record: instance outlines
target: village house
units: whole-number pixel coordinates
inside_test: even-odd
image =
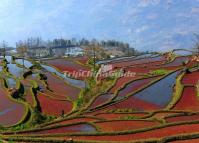
[[[65,56],[76,56],[80,55],[83,56],[84,52],[82,48],[80,47],[71,47],[65,52]]]
[[[52,55],[57,57],[64,56],[66,51],[68,50],[66,49],[70,47],[64,46],[54,46],[49,48],[52,50]]]
[[[26,54],[26,56],[34,58],[39,58],[50,57],[54,56],[54,57],[71,56],[76,56],[81,55],[81,57],[84,53],[83,49],[81,47],[69,46],[54,46],[50,47],[44,46],[40,46],[38,47],[31,47],[27,48],[27,50],[25,54]]]
[[[50,48],[42,46],[38,47],[36,47],[28,48],[27,52],[27,56],[30,57],[35,57],[40,58],[47,57],[51,55],[51,51]]]
[[[81,47],[67,46],[59,46],[55,47],[51,47],[53,55],[57,57],[64,56],[74,56],[83,55],[83,53],[84,53],[82,48]]]

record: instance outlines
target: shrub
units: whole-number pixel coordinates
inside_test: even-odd
[[[151,72],[150,73],[150,74],[155,75],[164,75],[168,73],[168,71],[163,69],[157,69],[159,70],[155,70]]]
[[[3,83],[5,88],[8,88],[8,85],[5,79],[3,79]]]
[[[18,90],[16,89],[10,89],[9,91],[11,96],[15,99],[21,98],[20,97],[20,95]]]
[[[40,111],[36,108],[34,108],[32,114],[32,120],[31,125],[34,125],[32,126],[43,123],[47,118],[46,116],[42,115]]]
[[[197,95],[198,97],[199,95],[199,80],[196,85]]]
[[[24,79],[25,78],[30,75],[32,75],[32,71],[30,70],[26,72],[23,74]]]
[[[8,63],[7,59],[5,58],[1,61],[7,63]]]
[[[137,118],[136,116],[124,116],[126,117],[121,117],[121,119],[128,120],[138,119]]]
[[[47,76],[45,74],[39,73],[40,80],[47,80]]]
[[[17,79],[16,82],[16,87],[19,93],[19,94],[23,95],[25,91],[23,84]]]
[[[14,61],[15,61],[16,57],[15,59],[15,56],[11,56],[11,60]]]
[[[182,64],[184,66],[186,66],[188,63],[188,61],[183,61]]]
[[[83,105],[84,101],[82,97],[81,97],[80,97],[75,101],[73,106],[75,106],[72,108],[77,109],[79,108]]]
[[[39,86],[36,81],[31,81],[31,82],[33,86],[33,88],[38,90],[39,88]]]
[[[39,62],[35,62],[31,67],[28,68],[31,69],[37,69],[41,70],[42,68],[41,64]]]
[[[190,74],[191,72],[187,67],[185,70],[186,74]]]
[[[175,105],[180,99],[183,92],[183,90],[184,86],[182,85],[181,81],[184,75],[184,73],[183,73],[177,77],[175,87],[174,86],[173,98],[172,99],[165,109],[169,110],[173,108]]]

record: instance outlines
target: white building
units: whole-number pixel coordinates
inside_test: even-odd
[[[65,53],[65,56],[74,56],[83,55],[84,54],[84,50],[80,47],[71,47],[70,49],[69,47]]]

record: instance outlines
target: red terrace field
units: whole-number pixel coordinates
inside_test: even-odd
[[[125,69],[127,70],[126,71],[134,72],[134,73],[138,75],[141,74],[147,73],[150,72],[150,69],[146,67],[129,67]]]
[[[162,107],[156,106],[158,105],[152,104],[147,102],[136,98],[132,96],[130,97],[129,98],[117,103],[111,105],[106,107],[105,110],[121,109],[134,109],[136,111],[147,111],[160,109]],[[95,112],[98,113],[100,113],[100,111]]]
[[[134,81],[130,83],[123,89],[119,91],[118,96],[119,97],[124,97],[133,92],[134,92],[139,89],[142,88],[151,82],[157,79],[159,77],[153,77],[151,78],[147,78],[139,80]]]
[[[142,64],[136,64],[126,67],[129,68],[147,68],[145,69],[150,68],[154,68],[158,66],[164,65],[166,61],[156,61],[154,62],[150,62]]]
[[[177,70],[175,69],[179,68],[183,66],[183,62],[187,61],[189,58],[190,57],[177,57],[175,60],[169,63],[152,62],[154,63],[150,64],[150,63],[138,65],[134,67],[129,67],[130,71],[131,70],[136,67],[148,68],[146,69],[150,70],[154,70],[158,69],[162,68],[160,69],[171,70]],[[197,63],[195,62],[190,62],[185,66],[189,67]]]
[[[168,112],[170,111],[167,112],[163,111],[165,112],[160,112],[155,114],[155,115],[152,116],[152,118],[160,119],[164,119],[169,116],[173,115],[178,116],[182,115],[184,113],[174,112]]]
[[[109,105],[105,107],[101,108],[89,113],[86,114],[89,115],[95,115],[107,112],[108,111],[125,109],[125,110],[129,109],[135,111],[152,111],[156,110],[161,109],[161,107],[151,103],[135,98],[133,95],[131,96],[127,99],[125,99],[116,103]]]
[[[118,79],[114,85],[110,90],[109,93],[114,93],[115,92],[122,87],[127,83],[136,79],[141,78],[141,76],[136,76],[134,77],[122,77]]]
[[[185,116],[180,115],[182,116],[171,117],[165,118],[167,122],[171,123],[172,122],[186,121],[190,121],[197,120],[199,119],[199,114],[195,114],[197,115],[185,115],[187,116],[183,115]]]
[[[84,57],[79,57],[75,58],[76,61],[84,65],[86,65],[88,63],[89,59],[89,57],[83,56]]]
[[[165,63],[161,61],[158,61],[150,63],[143,64],[137,65],[136,64],[133,66],[126,68],[129,70],[133,72],[133,71],[136,72],[144,73],[151,70],[161,69],[170,70],[174,70],[183,66],[183,62],[184,62],[190,58],[188,57],[177,57],[175,60],[170,63]],[[190,66],[194,64],[193,62],[191,63],[189,63],[188,66]]]
[[[89,108],[92,109],[90,108],[94,108],[105,103],[109,101],[113,98],[114,95],[112,94],[106,93],[108,94],[104,94],[97,97],[93,102]]]
[[[178,57],[172,62],[168,64],[166,64],[163,66],[161,67],[166,67],[179,66],[183,65],[183,62],[185,62],[189,60],[189,57],[185,56],[187,57]]]
[[[185,74],[184,78],[183,76],[182,84],[186,85],[187,84],[192,85],[196,85],[199,80],[199,71],[195,71],[197,72],[193,72],[189,74]]]
[[[175,104],[174,110],[185,110],[198,111],[199,109],[199,103],[195,87],[184,87],[184,88],[181,98],[176,105]]]
[[[182,68],[182,66],[174,66],[170,67],[164,67],[160,69],[169,70],[176,70],[180,68]],[[158,69],[158,68],[157,67],[157,69]]]
[[[25,80],[21,80],[21,82],[24,86],[25,90],[25,99],[33,108],[34,105],[34,101],[35,103],[33,96],[33,94],[31,92],[31,86],[29,82],[30,81]]]
[[[134,121],[127,120],[125,121],[109,121],[99,122],[95,123],[96,126],[100,128],[100,130],[102,130],[104,132],[120,131],[124,131],[137,129],[150,127],[155,126],[160,124],[158,122],[146,121],[136,120],[138,121],[134,120]]]
[[[73,106],[71,102],[69,101],[61,101],[49,98],[44,95],[45,94],[40,93],[37,95],[41,108],[43,113],[47,115],[57,116],[61,116],[63,110],[65,114],[70,112],[72,110]]]
[[[63,125],[76,123],[85,122],[91,122],[98,121],[98,119],[89,117],[78,117],[74,119],[65,120],[57,123],[51,124],[49,126],[59,125]]]
[[[124,67],[133,66],[141,64],[150,64],[148,63],[152,64],[152,62],[162,61],[160,62],[163,63],[167,60],[163,57],[155,57],[153,58],[146,58],[137,60],[127,61],[124,62],[122,61],[123,62],[111,63],[112,64],[114,68],[120,67]]]
[[[54,59],[52,60],[47,60],[45,61],[46,63],[55,67],[61,71],[64,72],[74,73],[72,72],[76,71],[74,72],[85,71],[90,71],[90,68],[89,68],[85,66],[83,66],[71,60],[61,59]],[[77,77],[80,79],[84,79],[86,77]]]
[[[136,65],[129,67],[124,67],[124,69],[127,75],[128,72],[131,72],[132,74],[132,76],[128,76],[126,81],[130,81],[127,79],[131,78],[129,79],[133,79],[143,75],[144,74],[149,73],[151,70],[160,69],[155,67],[156,66],[153,66],[149,63],[150,64],[146,64],[146,66],[137,65],[136,67]],[[101,75],[102,79],[105,78],[107,73]],[[121,69],[119,68],[115,68],[114,70]],[[159,65],[158,63],[157,65]],[[122,66],[121,68],[123,68]]]
[[[62,118],[65,121],[53,122],[47,122],[41,125],[41,130],[35,131],[28,131],[24,134],[27,136],[35,135],[35,136],[44,134],[44,136],[51,135],[53,139],[71,138],[79,140],[102,141],[120,141],[120,142],[162,138],[165,137],[182,134],[189,134],[199,132],[199,124],[187,124],[168,127],[158,127],[169,123],[175,123],[183,121],[191,121],[199,119],[199,115],[191,115],[192,111],[199,111],[199,100],[196,94],[196,89],[194,86],[199,78],[199,74],[196,72],[184,75],[182,82],[185,86],[182,96],[174,108],[174,110],[169,111],[165,110],[154,104],[138,99],[133,95],[119,102],[105,106],[104,108],[97,109],[92,112],[92,110],[81,110],[66,117],[75,117],[75,119],[66,120]],[[80,92],[80,89],[69,85],[59,78],[50,73],[46,73],[49,86],[52,92],[48,91],[45,89],[37,95],[43,114],[61,117],[62,111],[66,114],[71,112],[73,105],[71,101],[67,101],[68,97],[74,101]],[[116,93],[117,90],[121,89],[118,95],[120,96],[124,96],[135,91],[136,89],[140,89],[146,85],[151,81],[156,79],[149,80],[150,78],[131,82],[140,77],[142,77],[138,75],[132,78],[126,77],[119,78],[114,86],[105,94],[98,97],[91,105],[91,109],[110,100],[112,96],[106,96],[112,93]],[[145,73],[149,72],[150,70],[161,69],[169,69],[173,70],[182,67],[181,57],[172,63],[163,65],[157,65],[165,62],[162,61],[157,61],[145,64],[135,64],[134,67],[127,67],[127,70],[131,70],[132,72]],[[99,134],[101,133],[104,135],[91,135],[69,136],[70,133],[80,133],[96,132],[99,127]],[[133,130],[146,129],[155,126],[160,128],[137,133],[128,133]],[[8,118],[13,120],[12,116],[18,116],[18,109],[10,112],[14,115],[7,115],[10,117],[3,118],[6,122]],[[29,81],[26,83],[22,81],[26,91],[26,95],[30,95],[29,85]],[[103,132],[113,133],[118,132],[118,135],[105,135]],[[26,96],[28,103],[32,102],[30,96]],[[189,110],[190,114],[185,114],[182,110]],[[1,105],[0,107],[0,125],[1,123],[1,109]],[[122,131],[128,132],[127,134],[121,135]],[[60,137],[54,137],[55,133],[60,135]],[[161,119],[165,119],[166,123],[161,122]],[[127,85],[123,90],[122,88],[126,83]],[[37,83],[43,86],[41,81]],[[188,86],[185,84],[190,84],[193,86]],[[0,105],[4,102],[0,100]],[[188,140],[191,141],[199,141],[197,140]],[[0,99],[2,98],[1,93],[0,94]],[[8,98],[11,103],[13,101]],[[144,92],[147,94],[151,92]],[[94,115],[92,116],[87,116],[85,115]],[[170,117],[174,115],[177,117]],[[66,133],[63,136],[62,133]],[[46,129],[42,130],[42,128]]]
[[[27,79],[22,81],[22,83],[26,85],[27,83],[28,85],[26,86],[30,86],[28,87],[32,86],[30,85],[31,81],[29,80],[33,80],[36,81],[39,86],[41,92],[47,96],[53,99],[64,100],[68,99],[66,98],[68,97],[64,94],[59,94],[59,92],[52,92],[46,89],[45,84],[38,79],[34,77],[29,76]],[[65,86],[67,85],[62,85]],[[60,80],[59,78],[58,80]],[[25,84],[24,82],[25,80]]]
[[[199,139],[192,139],[188,140],[184,140],[178,141],[174,141],[171,143],[198,143],[199,141]]]
[[[169,136],[173,136],[174,135],[198,132],[199,130],[199,124],[189,124],[185,125],[182,125],[167,127],[162,128],[149,131],[138,133],[133,134],[119,135],[112,136],[108,135],[96,136],[73,136],[72,138],[75,140],[86,140],[109,141],[130,141],[141,140],[157,138],[161,138]],[[70,137],[65,137],[68,138]]]
[[[56,94],[63,96],[65,96],[67,98],[68,96],[71,100],[75,100],[78,96],[79,92],[80,94],[80,89],[75,87],[68,84],[63,80],[58,77],[55,76],[49,73],[46,73],[47,77],[47,79],[50,90]]]
[[[189,61],[189,64],[188,62],[186,66],[189,67],[194,66],[192,65],[197,65],[199,63],[196,61]]]
[[[33,107],[34,106],[34,102],[35,102],[32,94],[30,90],[32,89],[27,89],[26,87],[25,92],[26,92],[25,97],[26,101]]]
[[[99,113],[101,114],[97,114],[94,116],[108,120],[119,119],[126,118],[124,117],[128,117],[131,116],[129,117],[139,118],[149,115],[146,113]]]
[[[42,94],[52,99],[53,101],[53,99],[56,100],[68,100],[66,96],[63,96],[58,94],[54,92],[48,91],[50,90],[46,90],[42,92]]]
[[[136,78],[138,76],[144,75],[142,74],[147,74],[153,71],[161,69],[162,70],[173,71],[178,69],[182,66],[176,66],[166,67],[159,65],[154,66],[148,65],[146,65],[146,67],[137,66],[139,67],[135,66],[136,67],[130,67],[126,68],[126,72],[130,71],[128,72],[133,72],[136,74]]]
[[[50,129],[46,130],[39,131],[33,132],[27,132],[25,133],[34,134],[48,134],[67,133],[83,132],[96,132],[96,131],[95,127],[89,124],[84,123],[82,124],[72,125],[66,126],[55,128]]]
[[[25,107],[23,105],[13,101],[8,97],[8,93],[1,87],[0,88],[0,106],[1,104],[0,109],[0,125],[5,126],[9,126],[13,125],[17,123],[22,119],[24,114],[25,114]]]

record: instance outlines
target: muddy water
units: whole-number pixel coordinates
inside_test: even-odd
[[[54,73],[60,77],[64,79],[70,84],[80,88],[84,88],[86,87],[86,83],[85,81],[73,79],[66,76],[62,73],[58,71],[54,68],[50,66],[44,65],[41,66],[46,69],[48,71],[52,73]],[[11,63],[11,56],[6,56],[6,58],[9,63],[7,66],[8,66],[9,70],[9,72],[17,77],[21,77],[25,71],[25,69],[19,67],[14,64]],[[32,66],[32,63],[26,60],[24,60],[24,66],[27,67],[27,68]],[[16,62],[22,65],[23,65],[23,60],[21,59],[16,59]]]
[[[86,82],[82,80],[78,80],[74,79],[68,77],[62,73],[58,71],[54,68],[50,66],[46,65],[40,65],[49,72],[54,73],[60,77],[66,80],[66,82],[67,82],[72,85],[80,88],[85,88],[86,86]]]
[[[32,66],[33,64],[30,62],[26,60],[24,60],[24,66],[28,68]],[[21,65],[23,65],[23,59],[16,59],[15,61]]]
[[[16,86],[16,81],[12,78],[7,78],[6,81],[9,88],[15,88]]]
[[[26,69],[21,68],[17,66],[15,65],[17,64],[9,64],[7,65],[9,69],[8,69],[11,74],[17,77],[21,77],[23,74],[25,70]]]
[[[17,77],[21,77],[23,74],[25,70],[25,69],[19,67],[15,64],[12,64],[11,61],[11,56],[6,56],[6,58],[5,56],[6,60],[10,63],[8,64],[7,65],[9,69],[9,72],[13,75]]]
[[[173,52],[175,53],[174,54],[181,56],[186,56],[194,54],[190,51],[181,50],[177,50]]]
[[[104,64],[114,62],[119,62],[131,60],[136,60],[149,57],[154,55],[150,54],[145,54],[143,55],[138,56],[126,57],[122,57],[113,59],[107,60],[98,61],[97,64]]]
[[[151,77],[153,78],[148,78],[134,81],[128,84],[124,89],[120,90],[116,99],[119,99],[126,96],[131,93],[143,87],[148,84],[152,81],[158,78],[156,77]]]
[[[182,63],[190,59],[188,58],[190,57],[177,57],[174,61],[170,63],[163,66],[162,65],[162,69],[164,67],[177,66],[181,66],[184,64]]]
[[[178,74],[178,72],[175,72],[173,73],[156,83],[141,91],[134,95],[132,96],[138,99],[140,99],[144,101],[149,102],[156,105],[163,107],[167,105],[170,101],[172,97],[173,87],[175,83],[176,78]]]

